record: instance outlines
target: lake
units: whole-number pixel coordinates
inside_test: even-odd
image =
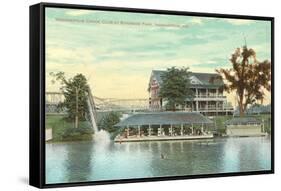
[[[101,144],[97,144],[93,142],[80,142],[46,143],[46,184],[105,180],[168,176],[203,174],[248,171],[271,170],[271,142],[270,137],[245,137],[243,138],[222,138],[207,140],[166,141],[140,142],[119,143]]]

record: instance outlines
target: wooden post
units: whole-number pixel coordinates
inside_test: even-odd
[[[218,97],[218,88],[216,88],[216,97]]]
[[[173,137],[173,133],[172,124],[170,124],[170,133],[169,131],[171,137],[172,135]]]
[[[129,125],[127,125],[127,139],[129,136]]]
[[[181,136],[183,136],[183,124],[181,124]]]
[[[218,107],[218,101],[216,101],[216,110],[220,109]]]

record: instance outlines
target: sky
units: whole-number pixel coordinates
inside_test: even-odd
[[[68,78],[80,73],[84,74],[88,80],[94,96],[105,98],[148,98],[147,89],[150,75],[152,70],[164,70],[169,67],[189,67],[191,72],[198,72],[215,73],[215,69],[222,68],[231,68],[229,58],[236,48],[241,47],[245,44],[256,51],[258,60],[262,61],[266,59],[270,60],[271,52],[271,27],[269,21],[263,21],[199,17],[134,13],[100,11],[71,9],[46,8],[46,83],[47,91],[58,91],[59,83],[52,84],[49,72],[63,71]],[[233,94],[228,94],[229,101],[235,104]],[[263,102],[270,103],[270,95]]]

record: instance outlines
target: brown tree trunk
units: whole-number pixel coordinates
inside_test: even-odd
[[[243,104],[239,106],[239,113],[240,117],[243,117],[244,115],[244,113]]]
[[[176,107],[174,103],[172,111],[175,112],[176,111]]]
[[[239,113],[240,117],[243,117],[244,116],[244,112],[243,101],[243,94],[241,95],[240,93],[239,100]]]

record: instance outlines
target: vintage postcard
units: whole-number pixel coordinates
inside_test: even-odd
[[[230,18],[148,13],[50,7],[45,7],[45,14],[45,172],[45,183],[50,184],[121,180],[129,180],[146,178],[203,175],[267,171],[272,169],[271,128],[272,121],[271,106],[271,45],[271,20],[236,18]]]

